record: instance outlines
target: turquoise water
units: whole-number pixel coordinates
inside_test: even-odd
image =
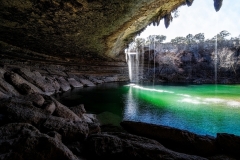
[[[106,84],[95,87],[82,89],[63,94],[61,97],[61,102],[69,106],[81,103],[85,104],[86,110],[97,114],[107,111],[119,116],[123,119],[164,125],[186,130],[199,134],[216,136],[216,133],[230,133],[240,135],[240,85],[173,85],[169,84],[149,85],[136,85],[132,84],[128,85],[120,84]]]

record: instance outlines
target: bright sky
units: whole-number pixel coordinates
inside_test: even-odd
[[[167,30],[164,24],[164,20],[162,19],[159,26],[155,26],[151,25],[139,36],[145,38],[149,35],[163,35],[167,36],[167,40],[163,42],[168,42],[175,37],[180,36],[186,37],[190,33],[194,35],[198,33],[205,33],[205,39],[211,38],[215,36],[215,35],[223,30],[226,30],[232,34],[228,38],[232,37],[236,37],[240,35],[240,0],[223,0],[223,4],[220,11],[216,12],[213,5],[213,0],[194,0],[194,1],[191,7],[187,7],[187,5],[183,6],[178,9],[179,13],[179,18],[174,18]]]

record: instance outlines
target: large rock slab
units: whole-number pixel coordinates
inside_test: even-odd
[[[188,131],[178,129],[170,127],[158,125],[150,124],[139,122],[127,121],[123,121],[122,123],[121,121],[121,126],[129,132],[135,134],[157,140],[165,146],[176,151],[182,152],[190,154],[193,154],[205,156],[214,155],[216,152],[216,148],[215,139],[206,136],[202,136],[192,133]]]
[[[22,94],[29,94],[34,92],[39,93],[43,93],[41,89],[40,89],[34,85],[30,83],[23,78],[17,74],[13,72],[6,72],[4,75],[5,79],[11,84]]]
[[[43,122],[46,121],[46,120],[49,115],[45,113],[42,109],[35,107],[32,104],[32,102],[19,99],[13,99],[12,97],[12,99],[0,102],[2,103],[2,107],[3,113],[7,115],[9,123],[10,122],[12,122],[17,123],[15,122],[24,123],[28,123],[33,125],[36,127],[40,127]]]
[[[5,94],[0,90],[0,99],[6,98],[10,97],[9,96]],[[0,89],[1,89],[1,88],[0,87]]]
[[[73,141],[82,140],[86,138],[89,132],[88,124],[84,122],[78,121],[72,121],[64,119],[65,118],[51,116],[43,123],[42,128],[43,130],[47,132],[51,131],[55,131],[61,134],[63,139],[63,141]]]
[[[88,137],[87,140],[87,149],[89,156],[93,159],[113,159],[120,160],[124,159],[139,160],[147,160],[145,159],[157,160],[161,159],[166,160],[207,160],[207,159],[202,157],[175,152],[168,149],[159,143],[157,141],[125,133],[104,133],[100,134],[94,134]]]
[[[36,128],[29,124],[23,123],[11,123],[13,124],[8,124],[4,126],[0,127],[0,159],[3,160],[12,160],[16,159],[21,160],[44,160],[48,159],[55,160],[78,160],[78,158],[60,141],[45,134],[40,133]]]
[[[4,75],[6,72],[4,69],[0,68],[0,88],[2,88],[2,89],[1,91],[5,94],[12,96],[14,95],[15,96],[19,96],[19,94],[17,90],[11,85],[5,81],[4,76]]]
[[[217,140],[217,145],[220,153],[224,153],[226,154],[233,155],[239,159],[240,159],[240,136],[237,136],[232,134],[222,133],[218,133],[217,135],[216,142]]]
[[[71,87],[74,88],[79,88],[84,86],[79,82],[77,81],[73,78],[68,78],[68,81]]]
[[[79,78],[79,80],[83,85],[88,87],[95,86],[95,84],[94,83],[87,79]]]
[[[61,90],[66,92],[67,91],[71,89],[70,84],[62,77],[61,77],[57,78],[57,79],[60,85]]]
[[[20,69],[16,69],[15,71],[26,80],[31,83],[35,85],[41,89],[42,91],[47,93],[48,94],[53,94],[55,91],[55,87],[54,89],[53,85],[50,80],[46,79],[46,77],[42,76],[39,72],[35,71],[29,71],[31,70],[26,68],[22,68]]]
[[[71,120],[77,121],[81,121],[80,117],[78,116],[71,110],[67,107],[62,104],[53,98],[52,99],[52,100],[55,104],[56,107],[54,113],[52,113],[56,116],[65,118]]]

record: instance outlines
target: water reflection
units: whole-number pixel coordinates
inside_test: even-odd
[[[200,134],[206,134],[214,136],[220,132],[232,133],[240,135],[240,129],[235,127],[240,125],[240,100],[238,91],[239,87],[233,88],[225,86],[220,86],[219,85],[217,95],[215,90],[211,89],[215,86],[213,85],[191,86],[167,86],[161,85],[157,86],[141,86],[132,84],[124,87],[129,87],[128,93],[125,99],[125,107],[123,115],[123,120],[128,120],[139,121],[148,123],[165,125],[187,130]],[[229,91],[230,88],[231,95],[225,93]]]
[[[154,86],[145,84],[146,85],[133,85],[116,84],[107,84],[96,86],[98,87],[84,88],[65,93],[60,95],[61,103],[62,103],[68,106],[74,106],[80,104],[84,104],[87,111],[91,113],[100,114],[105,112],[109,112],[125,120],[139,121],[148,123],[164,125],[186,130],[199,134],[205,135],[206,134],[214,136],[218,133],[222,132],[240,135],[240,98],[239,85],[218,85],[216,90],[216,85],[162,85],[164,84]]]

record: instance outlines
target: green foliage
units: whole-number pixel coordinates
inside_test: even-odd
[[[200,33],[196,34],[193,38],[195,41],[195,42],[199,43],[200,42],[204,42],[205,38],[204,33]]]
[[[194,36],[192,34],[188,34],[186,37],[186,40],[187,44],[190,44],[194,42]]]
[[[147,38],[146,44],[153,44],[154,42],[157,43],[162,43],[165,39],[166,41],[166,36],[162,35],[149,35]]]
[[[186,38],[184,37],[176,37],[176,38],[171,40],[171,43],[176,44],[181,44],[186,43]]]
[[[230,34],[228,31],[224,30],[222,31],[218,34],[217,35],[216,37],[215,35],[212,39],[212,40],[216,40],[216,38],[217,36],[217,41],[221,41],[226,40],[226,36],[227,38]]]

